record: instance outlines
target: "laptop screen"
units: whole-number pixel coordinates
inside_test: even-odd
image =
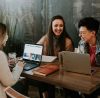
[[[24,49],[23,55],[23,59],[34,61],[41,61],[42,58],[42,54],[43,46],[38,44],[25,44]]]

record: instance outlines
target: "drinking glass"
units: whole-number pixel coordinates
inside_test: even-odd
[[[14,67],[16,63],[16,53],[15,52],[12,52],[8,53],[8,62],[10,67]]]

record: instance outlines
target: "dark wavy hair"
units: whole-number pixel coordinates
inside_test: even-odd
[[[59,47],[60,47],[60,51],[64,51],[65,49],[65,39],[66,37],[72,40],[70,36],[68,34],[65,28],[65,22],[62,16],[58,15],[57,15],[53,17],[52,16],[51,21],[49,25],[48,34],[47,33],[48,37],[49,41],[48,39],[49,43],[47,44],[49,44],[48,49],[48,55],[54,55],[54,51],[53,42],[54,44],[53,40],[54,42],[53,37],[55,36],[53,31],[52,28],[52,24],[54,20],[58,19],[62,20],[64,25],[63,30],[63,31],[58,39]]]
[[[78,28],[82,27],[80,26],[85,26],[88,30],[92,31],[96,31],[96,34],[98,32],[100,23],[99,22],[99,21],[92,17],[86,17],[84,18],[79,21]]]

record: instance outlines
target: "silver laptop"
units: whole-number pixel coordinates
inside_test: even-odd
[[[91,67],[90,58],[89,54],[82,54],[68,51],[63,51],[59,53],[59,60],[62,65],[62,69],[68,71],[80,73],[85,74],[91,74]]]
[[[42,58],[42,54],[43,46],[38,44],[25,44],[24,48],[23,57],[22,57],[26,64],[25,63],[24,70],[28,71],[26,70],[30,70],[39,66],[41,62]]]

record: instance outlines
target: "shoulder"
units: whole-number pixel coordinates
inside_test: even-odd
[[[41,37],[41,39],[36,43],[38,44],[42,44],[48,41],[48,37],[47,34]]]
[[[72,40],[70,38],[66,38],[65,40],[67,44],[72,44]]]
[[[3,61],[6,63],[7,63],[7,58],[6,54],[2,51],[0,49],[0,61],[4,62]]]
[[[42,38],[47,39],[48,39],[48,37],[46,33]]]
[[[0,57],[5,56],[6,56],[4,52],[1,50],[0,51]]]
[[[48,38],[47,34],[43,36],[42,39],[47,40]]]
[[[79,45],[85,46],[84,45],[86,44],[85,41],[81,40],[79,41]]]
[[[7,58],[6,54],[2,51],[0,49],[0,60],[3,59],[3,60],[7,59]]]
[[[67,51],[73,51],[74,49],[74,47],[71,39],[70,38],[66,38],[65,41],[65,47]]]

